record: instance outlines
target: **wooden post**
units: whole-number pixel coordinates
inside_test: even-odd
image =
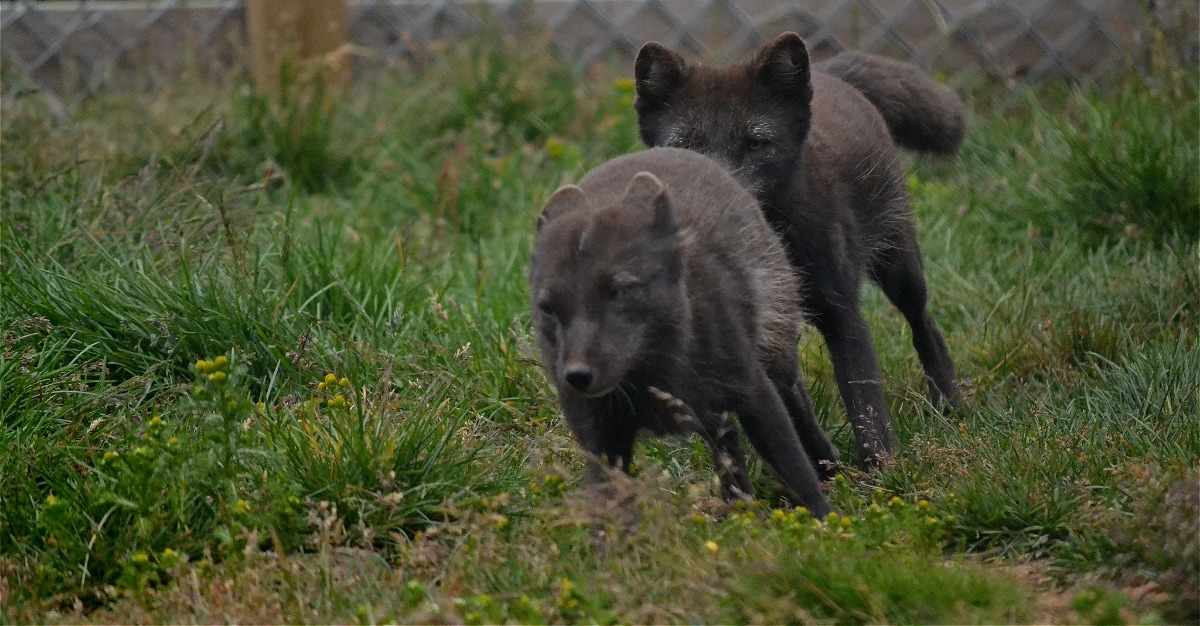
[[[315,70],[322,72],[327,83],[333,85],[344,83],[348,71],[345,55],[338,52],[346,45],[348,34],[348,17],[345,0],[246,0],[246,14],[252,73],[257,89],[273,92],[279,87],[279,72],[282,62],[296,63],[296,69],[306,74]]]

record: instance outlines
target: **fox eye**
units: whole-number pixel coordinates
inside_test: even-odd
[[[761,139],[750,139],[747,143],[746,148],[751,152],[756,152],[760,150],[765,147],[767,142]]]
[[[607,299],[614,301],[621,300],[630,295],[632,289],[634,289],[642,283],[637,277],[624,272],[615,276],[612,283],[608,287],[604,294]]]
[[[541,300],[536,303],[538,311],[542,314],[551,317],[556,317],[556,311],[552,303],[547,300]]]

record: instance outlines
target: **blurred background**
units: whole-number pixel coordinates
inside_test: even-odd
[[[161,88],[189,69],[214,78],[230,75],[230,69],[251,68],[260,81],[269,79],[284,56],[323,57],[335,75],[358,78],[389,66],[425,63],[451,43],[490,25],[516,36],[545,36],[566,61],[585,67],[600,62],[628,63],[644,41],[658,40],[693,58],[719,62],[745,58],[779,32],[791,30],[803,35],[817,61],[845,49],[865,50],[910,61],[952,83],[988,81],[1019,89],[1052,77],[1087,85],[1130,71],[1147,75],[1150,46],[1173,51],[1181,61],[1194,63],[1198,57],[1197,3],[1191,0],[816,0],[784,3],[760,0],[518,0],[478,2],[458,1],[260,0],[154,1],[0,2],[0,33],[4,95],[37,91],[52,101],[69,102],[105,88]]]

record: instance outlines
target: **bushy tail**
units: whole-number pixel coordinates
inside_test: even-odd
[[[950,89],[937,83],[914,66],[884,57],[858,52],[845,52],[814,66],[818,70],[833,75],[856,88],[879,110],[897,144],[913,150],[953,155],[960,147],[966,131],[966,117],[964,104]]]

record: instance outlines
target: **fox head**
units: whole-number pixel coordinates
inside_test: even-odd
[[[594,398],[608,394],[638,369],[651,366],[678,353],[673,344],[687,316],[680,243],[680,232],[667,189],[655,175],[645,172],[636,174],[616,203],[609,206],[593,206],[587,193],[578,186],[566,185],[552,195],[538,218],[534,252],[529,274],[534,318],[542,361],[559,392],[578,393]]]
[[[680,55],[653,41],[642,46],[635,60],[636,109],[641,139],[649,147],[662,146],[682,148],[699,152],[721,163],[761,200],[770,194],[772,181],[787,181],[799,162],[811,122],[812,85],[809,55],[799,35],[788,31],[767,44],[751,62],[722,68],[688,65]]]

